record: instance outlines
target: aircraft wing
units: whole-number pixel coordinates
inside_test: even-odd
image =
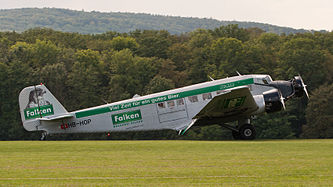
[[[248,87],[244,86],[233,89],[224,91],[219,95],[214,97],[192,120],[191,123],[184,128],[178,131],[181,136],[192,126],[196,123],[198,119],[203,118],[208,118],[212,119],[217,118],[225,118],[244,117],[244,116],[248,117],[253,112],[257,110],[258,106],[255,101]]]
[[[245,87],[239,87],[235,89],[229,90],[215,97],[193,118],[199,119],[200,118],[221,118],[234,116],[241,115],[243,116],[249,114],[258,109],[258,107],[248,87],[244,86]]]

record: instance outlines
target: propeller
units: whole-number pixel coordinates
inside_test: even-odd
[[[284,109],[285,111],[286,109],[285,102],[283,97],[280,91],[279,90],[280,100]]]
[[[298,76],[300,78],[301,84],[302,87],[308,99],[309,99],[309,95],[307,90],[306,87],[308,85],[305,85],[303,80],[301,76],[300,75],[299,73]]]

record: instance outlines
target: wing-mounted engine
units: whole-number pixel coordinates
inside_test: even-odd
[[[265,105],[265,110],[267,113],[271,113],[275,112],[280,111],[283,109],[281,108],[285,108],[284,105],[284,100],[281,94],[282,93],[278,91],[280,90],[270,90],[263,93],[263,94]]]
[[[277,112],[282,110],[282,108],[285,108],[284,104],[284,100],[280,91],[276,89],[272,89],[274,90],[270,90],[263,93],[263,95],[258,95],[254,96],[254,99],[258,107],[258,109],[255,113],[255,114],[259,114],[265,112],[270,113]]]

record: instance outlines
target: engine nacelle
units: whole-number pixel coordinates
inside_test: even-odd
[[[282,99],[280,92],[277,90],[270,90],[263,93],[263,94],[265,105],[265,110],[267,113],[271,113],[279,111],[281,111],[283,107],[283,102],[282,104],[281,97]]]
[[[255,112],[254,114],[260,114],[265,112],[265,105],[264,96],[262,95],[256,95],[253,97],[258,107],[258,108]]]
[[[278,90],[269,90],[271,91],[264,92],[263,95],[258,95],[254,96],[254,99],[258,107],[257,111],[253,114],[260,114],[264,112],[271,113],[276,112],[282,110],[283,106],[283,104],[281,100],[281,95]]]

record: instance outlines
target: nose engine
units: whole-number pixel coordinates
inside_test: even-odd
[[[299,76],[295,76],[291,81],[295,90],[295,95],[296,97],[300,97],[304,96],[304,94],[309,98],[308,92],[307,91],[306,86],[300,75]]]
[[[267,84],[261,84],[259,85],[275,88],[265,92],[260,96],[262,97],[257,97],[255,98],[256,102],[259,107],[258,112],[262,111],[266,111],[267,113],[271,113],[279,111],[283,108],[285,109],[285,101],[293,97],[302,97],[305,95],[309,98],[306,86],[303,81],[300,75],[299,76],[295,76],[292,80],[288,81],[273,81]]]
[[[283,98],[283,99],[287,100],[293,97],[301,97],[305,95],[309,98],[308,92],[307,91],[306,86],[300,75],[296,76],[292,79],[293,80],[287,81],[279,80],[270,82],[267,86],[275,88],[279,91]]]

